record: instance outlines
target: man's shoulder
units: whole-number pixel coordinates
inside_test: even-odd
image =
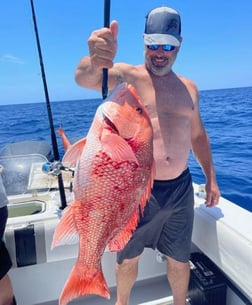
[[[199,94],[198,88],[195,82],[192,80],[186,77],[179,75],[177,75],[177,76],[180,81],[182,85],[190,95],[194,103],[198,102]]]
[[[196,90],[197,90],[197,86],[195,82],[192,80],[184,76],[177,74],[176,74],[177,76],[186,87],[188,87],[188,86],[195,89]]]
[[[115,63],[113,68],[118,69],[125,73],[129,73],[129,72],[133,73],[133,72],[135,73],[143,71],[146,71],[145,66],[143,64],[137,65],[135,65],[127,63],[121,62],[117,62],[119,63]]]
[[[128,82],[135,82],[133,81],[137,78],[142,78],[145,73],[146,73],[146,69],[144,65],[134,65],[126,63],[120,62],[114,64],[113,69],[114,73],[122,80]]]
[[[186,77],[179,75],[177,75],[177,76],[186,88],[190,91],[194,91],[196,93],[198,92],[198,88],[195,82],[192,80]]]

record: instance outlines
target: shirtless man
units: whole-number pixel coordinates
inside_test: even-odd
[[[108,68],[108,88],[112,89],[121,81],[131,83],[137,90],[149,113],[154,131],[154,156],[156,164],[156,175],[151,197],[147,204],[137,229],[123,251],[118,253],[116,269],[117,289],[117,300],[116,305],[128,305],[130,293],[137,276],[138,262],[140,255],[145,247],[156,248],[167,257],[167,277],[171,287],[175,305],[185,305],[188,287],[190,270],[188,262],[190,255],[191,238],[193,222],[193,193],[191,177],[188,167],[188,156],[191,148],[206,177],[206,206],[211,207],[217,205],[220,194],[216,180],[208,137],[201,120],[199,112],[199,94],[196,86],[192,81],[174,73],[172,69],[182,42],[180,17],[178,12],[168,7],[160,7],[150,11],[146,18],[144,38],[145,64],[135,66],[124,63],[113,63],[117,48],[118,23],[115,21],[111,22],[110,28],[104,28],[94,31],[88,39],[89,55],[82,58],[76,70],[75,79],[80,86],[100,90],[102,81],[102,68]]]

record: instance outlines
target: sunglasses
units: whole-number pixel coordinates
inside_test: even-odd
[[[166,52],[171,51],[172,51],[177,47],[170,45],[161,45],[155,44],[157,45],[147,45],[147,48],[153,51],[154,51],[158,50],[159,46],[161,46],[163,50],[164,51],[168,51]]]

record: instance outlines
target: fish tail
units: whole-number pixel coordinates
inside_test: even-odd
[[[110,293],[103,274],[101,268],[92,270],[92,268],[88,266],[80,269],[77,263],[73,268],[64,287],[59,299],[59,305],[66,305],[72,300],[79,297],[89,294],[95,294],[105,298],[110,299]]]

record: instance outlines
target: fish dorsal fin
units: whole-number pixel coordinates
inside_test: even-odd
[[[104,134],[106,135],[102,135],[101,139],[102,149],[112,160],[120,162],[123,161],[132,161],[136,163],[139,166],[138,161],[132,149],[128,143],[123,138],[116,134]]]
[[[135,210],[126,226],[109,242],[108,246],[110,251],[115,251],[117,252],[122,250],[126,245],[130,239],[133,233],[136,228],[139,221],[140,216],[139,213],[139,206],[141,207],[141,211],[142,215],[147,202],[151,195],[151,190],[153,186],[153,183],[155,175],[155,165],[153,160],[153,164],[150,176],[145,190],[140,200],[139,205],[136,206]]]
[[[71,145],[71,144],[62,127],[61,125],[58,130],[56,131],[60,134],[64,148],[65,151],[67,151],[67,150]]]
[[[126,245],[130,239],[138,223],[139,219],[139,212],[138,207],[137,207],[134,212],[126,226],[122,228],[116,236],[109,242],[108,247],[111,252],[117,252],[122,250]]]
[[[152,166],[149,179],[147,185],[145,189],[145,191],[142,196],[140,201],[140,205],[142,214],[143,214],[144,209],[146,205],[147,200],[149,199],[151,195],[151,191],[153,186],[156,170],[155,165],[155,161],[153,160]]]
[[[86,143],[86,138],[83,138],[81,139],[69,147],[64,156],[62,161],[68,163],[70,167],[71,167],[75,166],[77,162],[80,157]]]

